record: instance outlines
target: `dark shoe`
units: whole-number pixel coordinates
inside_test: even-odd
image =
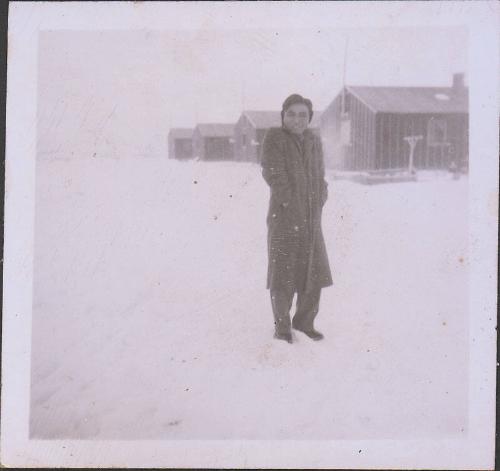
[[[285,340],[289,343],[293,343],[292,336],[292,334],[290,333],[275,333],[274,336],[275,339],[284,340]]]
[[[310,338],[316,341],[322,340],[325,336],[320,332],[314,329],[315,328],[308,330],[304,330],[296,326],[293,326],[294,329],[299,331],[303,333],[309,337]]]

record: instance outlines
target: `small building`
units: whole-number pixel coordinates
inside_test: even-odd
[[[236,124],[234,132],[235,156],[235,160],[241,161],[258,162],[260,159],[260,153],[261,147],[266,131],[271,127],[277,127],[281,126],[281,116],[279,111],[250,111],[248,110],[243,112]]]
[[[324,112],[321,118],[321,131],[326,165],[338,170],[361,171],[392,169],[408,169],[410,165],[410,141],[414,141],[414,149],[412,157],[413,167],[417,169],[446,169],[454,165],[463,168],[468,168],[468,89],[464,84],[464,74],[454,74],[452,87],[387,87],[347,86],[343,88]]]
[[[168,155],[170,159],[187,160],[193,158],[192,137],[193,133],[193,129],[187,128],[172,128],[168,135]]]
[[[235,160],[253,162],[260,162],[261,147],[267,130],[272,127],[281,127],[281,111],[260,111],[248,110],[243,112],[236,124],[234,132]],[[313,119],[310,124],[310,128],[314,131],[319,134],[320,130],[320,118],[321,112],[314,110]]]
[[[193,155],[195,159],[208,161],[225,160],[230,160],[234,159],[234,124],[218,123],[205,123],[196,125],[193,134]]]

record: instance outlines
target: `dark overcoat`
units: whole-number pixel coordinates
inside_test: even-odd
[[[267,289],[289,289],[295,291],[307,291],[332,285],[332,278],[321,225],[322,208],[328,196],[321,139],[308,129],[304,132],[301,139],[284,128],[269,128],[263,143],[261,160],[263,177],[270,187],[271,195],[267,217],[268,233],[268,266]]]

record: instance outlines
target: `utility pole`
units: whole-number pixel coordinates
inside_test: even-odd
[[[241,98],[241,111],[244,111],[245,109],[245,82],[243,78],[241,85],[240,100]]]
[[[341,114],[343,117],[346,113],[345,103],[346,85],[346,76],[347,60],[347,56],[349,40],[349,36],[346,37],[344,52],[343,70],[342,87],[342,95]]]

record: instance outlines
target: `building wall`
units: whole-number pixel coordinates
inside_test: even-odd
[[[459,167],[468,167],[468,115],[463,113],[459,114],[410,114],[376,113],[353,95],[346,93],[346,113],[342,116],[342,92],[340,92],[324,112],[321,121],[321,132],[326,166],[334,169],[355,171],[408,168],[409,163],[410,147],[403,137],[414,135],[422,135],[423,139],[416,145],[414,153],[414,168],[447,168],[453,159]],[[435,136],[439,138],[432,142],[433,126]]]
[[[424,135],[424,129],[426,120],[422,116],[378,113],[376,121],[376,148],[375,169],[395,169],[399,168],[404,169],[408,168],[409,161],[410,147],[408,143],[404,140],[404,137],[414,135]],[[424,145],[422,141],[416,144],[414,154],[414,166],[418,167],[417,163],[421,163],[423,159],[423,151]]]
[[[350,145],[348,149],[346,165],[346,170],[370,170],[374,168],[375,164],[375,125],[376,113],[367,106],[356,97],[348,93],[347,100],[347,105],[348,118],[350,121]]]
[[[320,128],[325,158],[325,166],[340,170],[364,170],[374,168],[375,164],[375,113],[353,95],[346,93],[345,109],[346,113],[342,114],[342,90],[322,115]]]
[[[259,146],[252,145],[252,142],[257,142],[257,132],[255,128],[246,116],[242,115],[235,126],[234,139],[234,154],[235,160],[243,161],[258,162]]]
[[[222,137],[202,136],[197,128],[196,128],[193,134],[193,158],[200,160],[212,161],[221,160],[234,160],[234,146],[231,141],[233,138],[228,136],[226,137]]]
[[[186,160],[191,159],[193,154],[192,149],[192,140],[184,138],[178,138],[173,140],[174,152],[174,158],[181,160]]]
[[[462,113],[464,114],[449,115],[448,122],[448,135],[451,143],[450,154],[450,161],[455,161],[458,166],[468,169],[469,161],[469,133],[468,114]]]
[[[193,156],[194,158],[199,160],[203,160],[205,155],[205,150],[204,141],[199,131],[200,130],[196,128],[194,132],[193,133],[193,139],[192,137],[193,145]]]
[[[230,137],[206,137],[203,139],[204,145],[204,153],[203,160],[208,160],[212,161],[219,160],[234,160],[234,146],[230,141]]]
[[[395,114],[381,113],[377,115],[376,134],[376,148],[375,169],[408,168],[410,153],[410,145],[403,139],[408,136],[422,136],[421,140],[416,144],[413,159],[415,169],[447,169],[453,160],[459,166],[468,165],[468,119],[467,114]]]
[[[168,149],[168,159],[179,159],[183,160],[192,158],[193,154],[193,137],[186,137],[185,132],[181,137],[175,132],[169,132],[168,137],[167,143]]]

